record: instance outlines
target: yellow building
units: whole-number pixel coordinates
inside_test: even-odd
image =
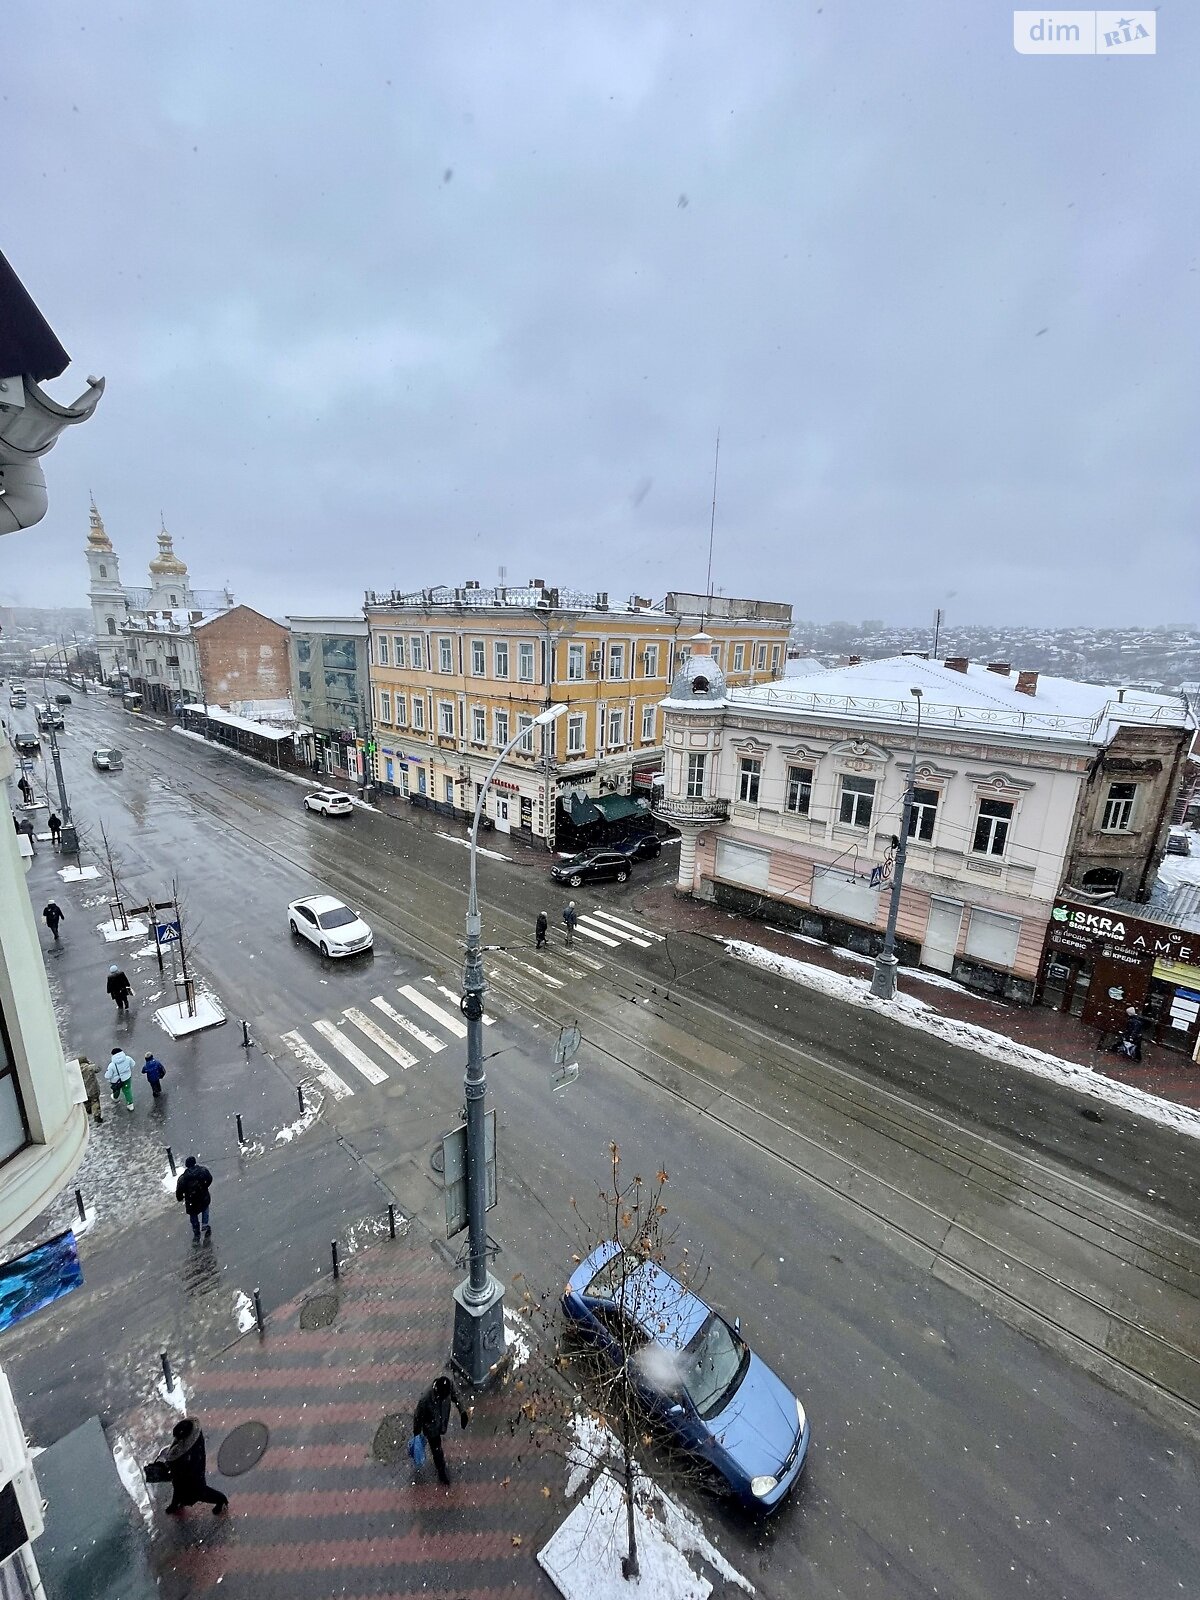
[[[660,605],[634,596],[627,604],[610,605],[607,595],[553,589],[534,579],[528,587],[484,589],[470,582],[460,588],[367,594],[364,610],[369,630],[375,783],[447,813],[470,816],[490,764],[510,737],[529,726],[529,739],[510,754],[488,795],[487,814],[498,830],[556,843],[559,804],[578,796],[646,794],[663,767],[662,714],[657,706],[702,622],[731,684],[746,685],[782,676],[791,605],[672,593]],[[543,707],[563,701],[569,711],[545,729],[532,729],[532,719]]]

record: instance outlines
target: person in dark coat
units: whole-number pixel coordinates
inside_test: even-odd
[[[547,914],[543,911],[538,913],[535,925],[536,949],[540,950],[545,947],[547,942],[548,922]]]
[[[61,819],[57,814],[52,812],[48,818],[47,824],[52,840],[52,844],[55,849],[59,848],[62,824]]]
[[[59,942],[59,927],[65,915],[57,903],[52,900],[47,903],[43,911],[43,917],[54,938],[55,942]]]
[[[24,803],[27,807],[33,803],[33,789],[27,777],[23,775],[18,784],[18,788]]]
[[[158,1099],[162,1092],[161,1084],[165,1076],[165,1067],[153,1053],[146,1053],[142,1069],[142,1073],[147,1077],[154,1098]]]
[[[1126,1010],[1125,1036],[1133,1047],[1133,1058],[1138,1061],[1142,1061],[1142,1045],[1145,1026],[1145,1022],[1135,1007],[1129,1006]]]
[[[130,979],[116,964],[110,966],[106,985],[107,991],[115,1003],[119,1012],[127,1013],[132,990]]]
[[[206,1239],[212,1237],[209,1217],[212,1177],[210,1170],[199,1164],[196,1155],[189,1155],[186,1159],[184,1172],[179,1177],[176,1188],[176,1201],[183,1203],[193,1230],[194,1240],[199,1241],[201,1237],[201,1228]]]
[[[173,1492],[171,1501],[166,1508],[167,1514],[176,1514],[188,1506],[201,1502],[212,1504],[214,1516],[227,1510],[229,1502],[225,1494],[208,1486],[206,1479],[206,1452],[203,1432],[195,1419],[186,1418],[174,1424],[173,1441],[164,1458]]]
[[[444,1374],[439,1376],[418,1400],[413,1417],[413,1436],[423,1435],[434,1461],[440,1481],[447,1486],[450,1482],[442,1448],[442,1438],[449,1427],[451,1404],[458,1409],[461,1427],[465,1429],[470,1418],[470,1409],[465,1406],[451,1378]]]
[[[562,914],[562,919],[565,929],[565,942],[567,950],[573,948],[574,933],[577,921],[577,913],[574,901],[569,901]]]

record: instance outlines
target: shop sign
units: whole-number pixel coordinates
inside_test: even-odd
[[[1192,932],[1146,921],[1136,917],[1116,915],[1096,909],[1059,902],[1053,907],[1048,940],[1058,948],[1087,953],[1100,944],[1114,959],[1135,962],[1148,958],[1190,964],[1200,959],[1200,939]]]
[[[503,791],[514,794],[519,794],[519,785],[505,780],[493,779],[491,786],[493,790]]]

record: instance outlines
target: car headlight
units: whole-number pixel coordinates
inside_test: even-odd
[[[753,1477],[750,1484],[751,1493],[758,1498],[764,1497],[773,1491],[777,1486],[777,1479],[769,1474]]]
[[[796,1406],[799,1429],[803,1432],[807,1421],[804,1407],[798,1398],[796,1400]]]

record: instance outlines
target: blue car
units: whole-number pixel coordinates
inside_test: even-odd
[[[689,1453],[706,1463],[743,1504],[766,1512],[779,1506],[803,1471],[810,1440],[810,1426],[802,1403],[741,1338],[739,1322],[729,1323],[658,1264],[624,1254],[617,1241],[607,1241],[588,1256],[570,1278],[562,1303],[568,1322],[613,1366],[620,1367],[627,1350],[640,1398]]]

